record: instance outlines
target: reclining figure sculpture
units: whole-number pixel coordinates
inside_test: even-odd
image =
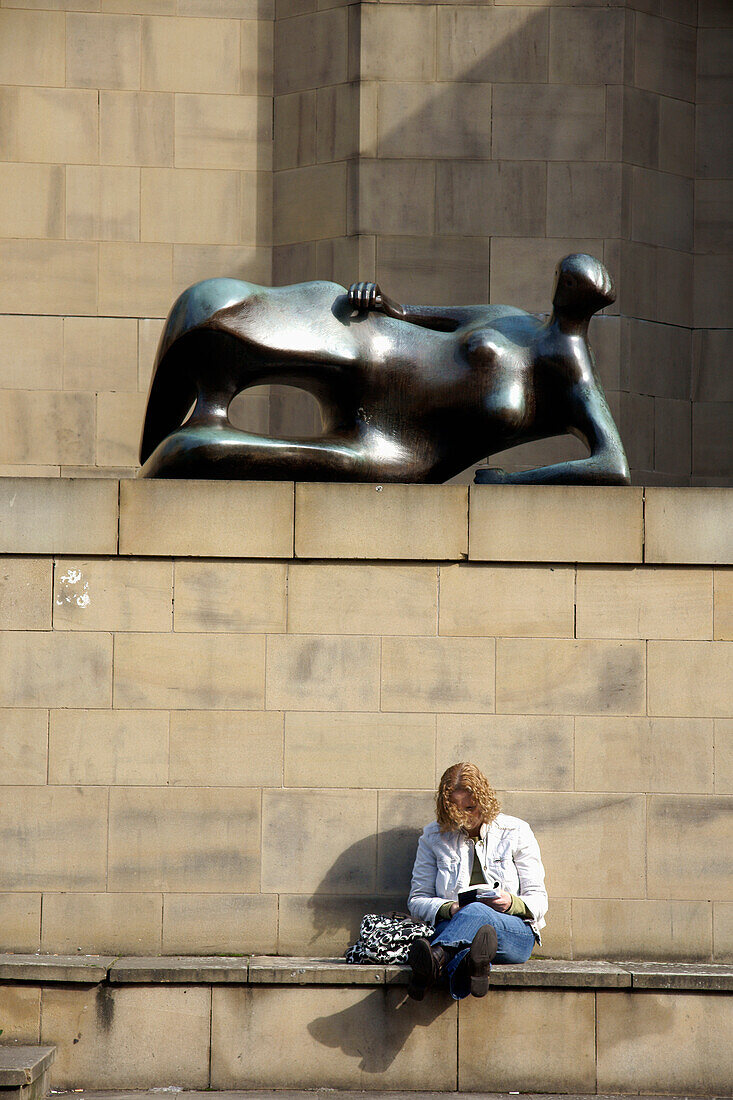
[[[355,283],[349,288],[323,281],[271,288],[225,278],[206,280],[187,289],[173,306],[160,340],[142,435],[140,477],[383,482],[443,482],[486,457],[525,442],[571,433],[586,443],[589,456],[510,474],[498,469],[479,469],[475,480],[484,483],[627,484],[629,479],[626,457],[596,373],[587,338],[589,318],[615,299],[612,281],[604,266],[590,255],[573,254],[561,261],[557,268],[552,311],[549,321],[508,306],[428,307],[400,305],[383,294],[376,283]],[[277,439],[235,428],[227,416],[232,398],[248,387],[271,383],[290,385],[309,391],[321,405],[323,435],[313,439]]]

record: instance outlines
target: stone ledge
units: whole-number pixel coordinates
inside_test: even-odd
[[[13,955],[0,953],[0,979],[17,981],[64,982],[95,984],[106,979],[117,985],[132,984],[230,984],[315,986],[322,985],[358,986],[407,985],[410,972],[407,966],[354,965],[337,958],[266,956],[238,957],[206,956],[107,957],[101,956]],[[533,959],[522,965],[498,965],[491,970],[491,983],[494,988],[623,989],[716,992],[733,992],[733,965],[716,963],[641,962],[627,961],[616,963],[592,960],[555,960]]]
[[[48,1070],[55,1058],[56,1046],[50,1046],[10,1045],[0,1044],[0,1089],[11,1088],[32,1084]]]
[[[121,984],[149,984],[160,983],[193,984],[247,983],[250,979],[248,973],[248,959],[244,957],[194,957],[172,956],[160,957],[121,958],[111,965],[108,976],[110,982]]]
[[[57,982],[71,982],[85,984],[95,984],[106,979],[110,967],[115,960],[115,956],[80,955],[76,956],[56,955],[39,955],[2,953],[0,957],[0,979],[24,981]]]

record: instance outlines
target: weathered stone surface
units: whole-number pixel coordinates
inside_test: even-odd
[[[458,560],[466,556],[467,549],[467,489],[463,486],[409,485],[389,484],[382,486],[303,483],[296,486],[295,554],[300,558],[446,559]]]
[[[523,965],[497,965],[492,967],[490,981],[492,986],[596,988],[618,988],[631,986],[631,977],[625,967],[601,961],[575,961],[571,962],[559,960],[531,959]]]
[[[124,480],[120,486],[120,554],[228,557],[291,557],[293,545],[293,487],[291,483],[164,480]]]
[[[116,552],[117,536],[118,486],[114,480],[95,479],[24,478],[3,477],[0,481],[0,553],[74,553],[107,554]]]
[[[723,488],[647,488],[645,496],[645,559],[646,563],[679,564],[733,564],[733,491]]]
[[[650,1092],[710,1096],[719,1096],[729,1092],[733,1073],[733,997],[692,993],[656,992],[650,990],[630,996],[620,993],[599,991],[596,995],[597,1015],[597,1092]]]
[[[21,955],[1,954],[0,959],[0,978],[28,981],[67,982],[94,984],[104,980],[115,956],[33,955]]]
[[[458,1084],[460,1090],[494,1090],[586,1092],[595,1088],[595,1017],[594,992],[547,990],[490,990],[487,998],[480,1000],[469,998],[461,1003],[459,1014],[459,1057]],[[520,1058],[513,1040],[519,1035],[531,1035],[531,1042],[524,1043]]]
[[[55,1058],[55,1047],[49,1046],[11,1046],[3,1045],[0,1049],[0,1087],[5,1088],[30,1084],[48,1070]]]
[[[469,559],[474,560],[511,561],[608,562],[641,562],[643,539],[642,489],[622,487],[558,486],[472,486],[470,492],[470,516]]]
[[[641,960],[646,959],[709,960],[713,950],[713,905],[705,900],[664,900],[635,897],[620,905],[618,897],[602,899],[572,899],[572,942],[574,954],[583,959],[620,960],[620,965],[629,968],[623,960]],[[555,929],[557,905],[553,897],[548,928]]]
[[[68,1089],[78,1088],[81,1081],[87,1089],[143,1089],[160,1087],[160,1081],[181,1081],[191,1088],[207,1089],[210,1042],[211,992],[206,986],[102,986],[90,989],[74,987],[44,989],[42,1041],[57,1044],[57,1059],[53,1071],[55,1088]]]
[[[40,1031],[40,1009],[41,987],[27,983],[0,985],[0,1015],[4,1021],[3,1034],[3,1042],[16,1042],[34,1044],[39,1043]]]
[[[318,985],[383,985],[385,981],[385,966],[347,964],[343,959],[329,958],[252,956],[249,963],[249,983],[254,984]]]
[[[230,956],[277,950],[278,912],[278,898],[275,894],[252,893],[248,894],[236,893],[167,893],[163,900],[162,948],[164,953],[191,954],[202,951]]]
[[[113,983],[134,984],[166,983],[173,984],[187,984],[246,983],[248,979],[248,959],[240,957],[224,957],[168,956],[142,958],[124,957],[115,961],[109,969],[109,981]]]
[[[646,962],[630,962],[622,965],[630,973],[633,989],[658,989],[704,991],[733,991],[733,966],[720,963]]]
[[[108,955],[154,953],[161,949],[162,898],[160,893],[68,892],[46,892],[43,898],[43,922],[41,946],[44,952],[71,953],[90,952],[103,952]]]
[[[403,988],[289,987],[252,986],[243,988],[217,987],[213,990],[211,1083],[214,1088],[270,1088],[273,1083],[273,1035],[282,1037],[277,1049],[277,1083],[280,1088],[331,1088],[370,1089],[377,1081],[380,1089],[454,1089],[456,1080],[456,1009],[445,995],[436,995],[421,1002],[409,1001]],[[287,1039],[283,1036],[283,1020],[288,1020]]]

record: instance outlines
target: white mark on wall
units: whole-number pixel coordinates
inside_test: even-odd
[[[59,579],[55,601],[56,605],[73,604],[80,608],[85,608],[90,605],[89,584],[84,578],[81,570],[70,567]]]

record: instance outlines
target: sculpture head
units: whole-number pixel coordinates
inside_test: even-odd
[[[562,259],[556,268],[553,295],[553,305],[557,313],[563,313],[582,318],[588,318],[601,309],[615,301],[615,289],[610,275],[602,263],[588,254],[578,253],[569,255]]]
[[[468,762],[460,762],[449,767],[441,778],[436,796],[436,818],[442,831],[455,831],[459,829],[471,829],[484,822],[489,823],[495,818],[500,808],[496,793],[486,777],[475,764]]]

